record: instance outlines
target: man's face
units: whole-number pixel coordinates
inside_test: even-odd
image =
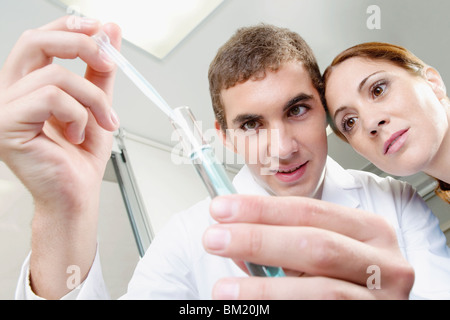
[[[285,63],[277,72],[267,71],[265,77],[261,79],[251,79],[221,92],[226,115],[228,146],[232,147],[236,153],[242,156],[257,181],[271,194],[279,196],[306,196],[311,197],[316,194],[324,169],[327,154],[326,115],[317,91],[313,86],[310,76],[301,63],[297,62]]]

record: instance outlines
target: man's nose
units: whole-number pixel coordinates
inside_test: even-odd
[[[270,136],[267,153],[272,157],[283,159],[288,159],[295,153],[299,151],[299,144],[295,135],[292,129],[286,126],[279,126],[270,130]]]

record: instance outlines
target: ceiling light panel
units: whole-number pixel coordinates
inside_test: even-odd
[[[67,13],[71,14],[78,12],[85,16],[98,19],[104,23],[109,22],[113,22],[117,24],[122,28],[123,38],[150,53],[156,57],[162,59],[171,51],[196,27],[225,0],[58,0],[62,3],[67,6]]]

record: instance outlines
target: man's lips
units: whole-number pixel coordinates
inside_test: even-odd
[[[306,166],[307,168],[308,161],[304,163],[289,166],[279,167],[275,174],[278,179],[284,182],[292,182],[296,181],[303,176],[303,175],[306,171]]]
[[[385,142],[383,150],[384,154],[393,153],[394,153],[399,150],[402,146],[406,139],[406,135],[405,135],[409,130],[410,129],[405,129],[399,131],[395,133]]]
[[[287,174],[289,174],[299,169],[303,164],[299,164],[301,165],[293,166],[292,166],[288,168],[280,168],[278,169],[278,173]]]

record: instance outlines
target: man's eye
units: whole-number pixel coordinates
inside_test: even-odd
[[[252,120],[247,122],[242,125],[242,129],[247,130],[255,130],[257,129],[259,125],[258,125],[257,121]]]
[[[307,107],[303,106],[293,106],[289,111],[290,116],[300,116],[304,114],[308,109]]]

